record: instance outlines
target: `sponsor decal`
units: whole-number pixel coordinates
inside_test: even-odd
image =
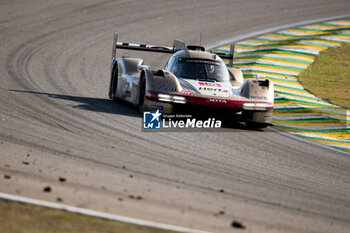
[[[225,103],[226,105],[227,101],[226,100],[218,99],[210,99],[208,100],[207,101],[207,102],[214,103]]]
[[[193,94],[193,91],[191,90],[184,90],[180,93],[183,95],[188,95],[189,96]]]
[[[162,110],[164,109],[164,107],[160,105],[156,105],[152,104],[149,106],[153,109],[157,109]]]
[[[143,114],[143,125],[144,129],[160,129],[161,127],[161,114],[158,109],[156,112],[151,112],[145,111]]]
[[[220,65],[220,62],[216,61],[203,60],[199,59],[187,58],[179,58],[178,62],[179,61],[180,62],[195,63],[200,63],[212,65]]]
[[[210,91],[219,92],[228,93],[228,90],[223,89],[219,88],[207,87],[199,87],[199,90],[204,91]]]
[[[271,116],[264,116],[264,120],[270,120],[271,118]]]
[[[251,99],[256,99],[263,100],[267,100],[267,97],[265,96],[250,96]]]
[[[199,82],[197,83],[201,86],[206,86],[217,87],[221,87],[223,86],[219,83],[204,82]]]
[[[158,88],[157,86],[157,91],[171,92],[175,92],[178,90],[176,88],[164,87],[159,86]]]

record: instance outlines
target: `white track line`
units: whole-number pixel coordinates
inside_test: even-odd
[[[279,130],[275,128],[271,127],[268,128],[279,134],[290,138],[299,141],[306,143],[305,142],[309,144],[314,146],[323,148],[333,152],[336,152],[345,155],[349,156],[350,154],[350,153],[336,148],[323,143],[315,142],[316,141],[307,140],[301,137],[299,137],[288,132]],[[341,147],[340,145],[339,147]]]
[[[350,17],[350,14],[346,14],[342,15],[322,18],[320,18],[311,20],[307,20],[294,23],[287,24],[269,28],[257,31],[247,33],[239,35],[222,40],[208,44],[204,46],[207,50],[213,49],[224,45],[233,43],[256,37],[274,32],[286,29],[298,27],[306,25],[314,24],[328,21],[341,19],[348,18]]]
[[[176,226],[170,225],[149,221],[132,218],[116,215],[106,213],[87,209],[61,204],[34,199],[3,193],[0,192],[0,198],[30,204],[57,209],[64,210],[71,212],[85,215],[95,217],[127,223],[139,225],[161,229],[178,232],[193,233],[209,233],[209,232],[192,229]]]

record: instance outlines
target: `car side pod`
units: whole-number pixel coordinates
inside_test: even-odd
[[[246,80],[241,90],[241,95],[249,99],[251,102],[244,103],[242,107],[244,111],[243,116],[249,121],[260,123],[266,123],[271,124],[274,104],[274,86],[272,81],[265,79],[252,78]]]

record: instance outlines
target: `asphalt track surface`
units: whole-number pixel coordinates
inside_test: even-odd
[[[215,232],[234,232],[238,230],[231,227],[231,222],[236,219],[245,226],[247,232],[350,232],[350,156],[286,137],[269,129],[262,131],[249,131],[238,125],[229,132],[165,133],[141,133],[141,117],[136,109],[126,104],[114,103],[107,99],[113,31],[119,33],[121,41],[128,42],[158,44],[171,46],[174,38],[182,39],[191,44],[198,43],[200,32],[204,33],[202,43],[206,44],[247,32],[298,21],[350,13],[350,4],[348,0],[271,1],[154,1],[24,0],[0,0],[0,191],[54,202],[59,198],[66,204],[122,215]],[[142,57],[152,66],[162,67],[168,56],[142,53]],[[51,192],[42,192],[45,186],[51,186]]]

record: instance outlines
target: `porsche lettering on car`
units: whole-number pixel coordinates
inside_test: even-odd
[[[152,111],[159,110],[163,113],[186,112],[193,112],[214,117],[219,117],[229,120],[245,122],[248,127],[261,128],[270,125],[274,104],[274,85],[269,79],[253,78],[243,79],[243,75],[240,69],[227,66],[222,59],[227,59],[232,65],[233,55],[233,46],[230,53],[207,51],[201,46],[186,46],[184,42],[179,40],[174,40],[173,47],[154,45],[123,43],[117,41],[119,35],[115,34],[113,44],[111,74],[109,93],[109,98],[115,101],[121,99],[131,103],[136,106],[142,111]],[[117,49],[124,49],[162,53],[166,53],[171,55],[164,68],[154,69],[144,64],[142,58],[116,56]]]

